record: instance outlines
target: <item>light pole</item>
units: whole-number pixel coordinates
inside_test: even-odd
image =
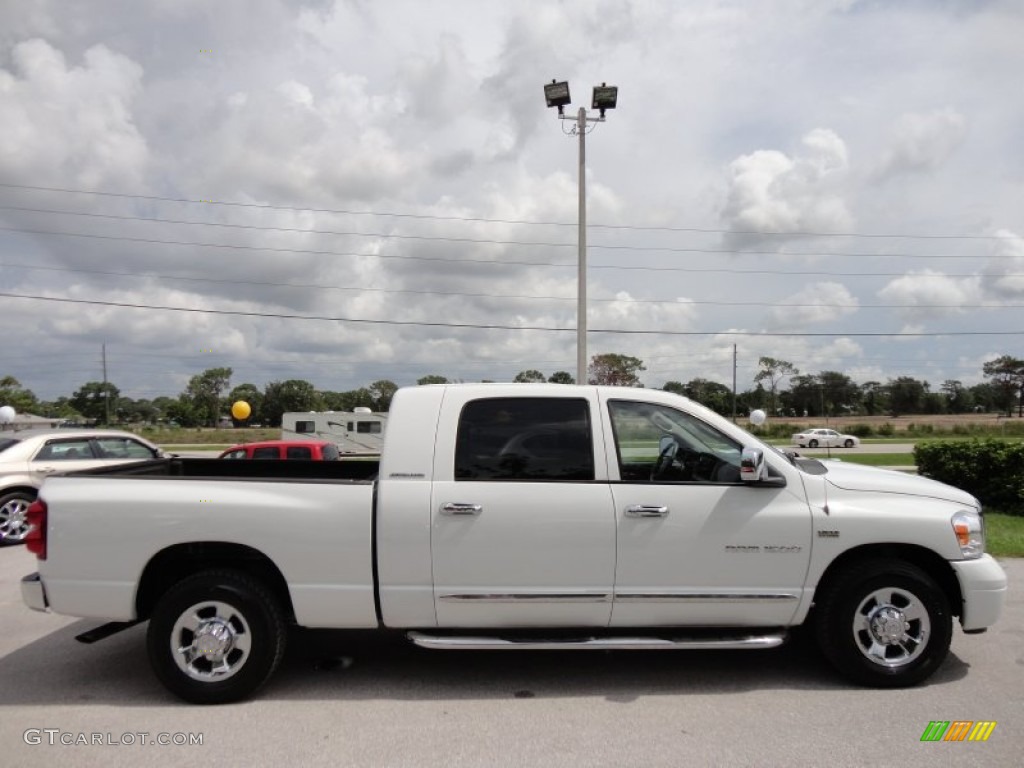
[[[556,107],[561,121],[575,121],[566,135],[577,135],[579,140],[578,181],[578,293],[577,320],[577,384],[587,384],[587,358],[586,343],[587,319],[586,218],[586,192],[585,139],[588,122],[596,123],[605,121],[605,110],[616,108],[618,87],[604,84],[593,88],[592,110],[599,110],[599,117],[588,117],[586,109],[581,106],[576,117],[566,117],[563,108],[571,103],[568,81],[553,81],[544,86],[547,107]]]

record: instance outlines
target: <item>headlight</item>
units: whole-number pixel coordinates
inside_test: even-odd
[[[964,558],[971,559],[981,557],[985,549],[984,525],[982,516],[975,512],[962,511],[952,515],[951,522],[956,538]]]

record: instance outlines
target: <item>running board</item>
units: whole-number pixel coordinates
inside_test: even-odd
[[[687,637],[683,636],[670,637],[626,636],[549,638],[544,639],[472,636],[449,636],[429,635],[418,632],[409,632],[406,637],[417,646],[432,649],[471,650],[668,650],[762,649],[778,647],[788,638],[785,632],[755,634]]]

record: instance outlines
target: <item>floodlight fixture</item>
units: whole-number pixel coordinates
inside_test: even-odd
[[[608,86],[605,82],[600,85],[593,88],[592,109],[599,110],[601,119],[605,117],[605,110],[616,108],[618,87],[614,86]]]
[[[559,115],[563,115],[564,106],[569,105],[571,101],[568,81],[563,81],[559,82],[553,79],[551,83],[544,86],[544,92],[548,107],[557,107]]]

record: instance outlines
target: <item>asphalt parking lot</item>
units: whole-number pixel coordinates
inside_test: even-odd
[[[1024,732],[1024,560],[1003,560],[1012,581],[1007,610],[1000,624],[980,637],[954,632],[952,652],[942,669],[924,687],[882,692],[851,687],[834,676],[808,645],[799,640],[778,650],[733,652],[502,653],[426,651],[407,646],[400,637],[309,632],[294,635],[282,669],[255,700],[217,708],[183,705],[162,690],[148,669],[142,625],[87,647],[72,639],[93,623],[33,612],[21,604],[18,581],[36,565],[22,547],[0,547],[0,764],[7,766],[122,766],[206,763],[228,766],[746,766],[929,766],[961,763],[984,766],[1020,766]],[[996,721],[997,725],[986,743],[919,741],[932,720]],[[199,735],[202,744],[174,743]]]

